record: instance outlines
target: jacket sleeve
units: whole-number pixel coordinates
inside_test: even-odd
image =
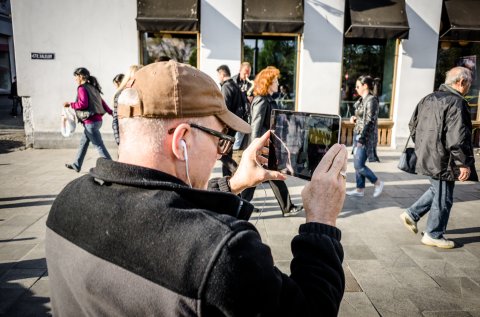
[[[365,139],[369,136],[367,134],[374,130],[374,125],[377,124],[378,114],[378,107],[379,107],[377,98],[372,96],[367,101],[365,107],[365,119],[363,123],[364,125],[362,131],[360,135],[360,140],[363,140],[363,144],[365,143]]]
[[[455,102],[448,110],[445,119],[446,129],[445,142],[445,146],[448,150],[450,152],[451,158],[457,167],[464,167],[473,165],[474,163],[471,132],[472,128],[470,116],[463,99],[457,98]]]
[[[415,142],[416,133],[416,129],[418,120],[418,109],[419,105],[417,105],[417,106],[415,109],[409,122],[409,131],[413,142]]]
[[[337,316],[344,290],[345,280],[342,264],[343,258],[343,251],[340,241],[340,231],[336,228],[327,225],[316,223],[309,223],[300,226],[299,234],[292,241],[292,250],[294,258],[291,263],[291,275],[289,276],[279,271],[274,265],[270,248],[262,243],[259,235],[254,228],[240,231],[232,236],[223,247],[206,283],[202,297],[205,302],[205,315],[248,316]]]
[[[226,83],[224,83],[221,88],[222,95],[224,96],[224,99],[227,107],[229,111],[235,113],[236,109],[234,109],[234,105],[235,106],[232,102],[234,96],[233,95],[233,91],[230,86]]]
[[[102,105],[104,109],[108,114],[112,115],[112,111],[103,99],[101,100],[102,104]]]
[[[264,98],[259,97],[254,99],[252,103],[251,126],[252,130],[251,135],[251,140],[260,137],[262,134],[262,128],[268,106],[268,101]]]
[[[71,102],[70,105],[72,109],[77,110],[84,110],[88,109],[88,95],[87,91],[83,86],[79,86],[77,90],[77,101],[75,102]]]
[[[419,112],[421,109],[425,101],[430,95],[425,96],[427,97],[422,98],[416,107],[409,122],[409,129],[412,140],[415,144],[416,131],[418,123],[418,120]]]
[[[227,192],[231,192],[231,189],[229,184],[229,180],[230,176],[227,176],[223,177],[213,178],[208,181],[208,190],[217,191]]]

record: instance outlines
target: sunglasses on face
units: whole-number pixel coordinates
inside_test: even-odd
[[[235,141],[235,138],[226,134],[228,132],[228,128],[226,128],[221,132],[201,126],[194,123],[187,123],[193,128],[195,128],[204,132],[212,135],[219,138],[219,140],[217,146],[217,153],[221,155],[224,155],[228,153],[232,147]],[[176,127],[168,130],[168,134],[172,134],[176,128]]]

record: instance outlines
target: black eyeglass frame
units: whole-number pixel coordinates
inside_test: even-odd
[[[218,154],[224,155],[228,153],[233,145],[235,141],[235,137],[226,134],[209,128],[198,125],[194,123],[186,123],[188,124],[192,127],[200,130],[204,132],[212,135],[219,138],[220,140],[218,144],[217,149]],[[171,134],[175,131],[176,127],[175,127],[168,130],[168,134]]]

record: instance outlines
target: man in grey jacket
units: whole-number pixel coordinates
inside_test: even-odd
[[[262,242],[256,227],[248,221],[254,206],[236,196],[244,189],[266,180],[286,178],[281,173],[264,170],[269,132],[254,140],[245,151],[235,175],[208,183],[211,173],[217,159],[231,148],[234,139],[225,132],[226,127],[246,133],[250,132],[250,126],[226,108],[223,96],[214,81],[206,74],[188,65],[171,61],[147,65],[137,72],[131,83],[119,96],[118,110],[121,139],[118,161],[99,159],[91,172],[69,183],[56,198],[48,217],[46,235],[46,252],[54,316],[337,316],[346,281],[342,268],[343,250],[340,242],[341,232],[335,225],[344,200],[347,152],[344,146],[337,144],[331,148],[317,168],[311,180],[301,192],[307,221],[299,227],[299,233],[292,240],[293,257],[290,276],[275,267],[270,248]]]
[[[455,243],[444,236],[453,202],[453,194],[455,181],[478,180],[474,164],[473,148],[471,135],[472,126],[468,104],[464,98],[470,87],[472,80],[471,70],[463,67],[456,67],[447,72],[445,83],[440,86],[439,90],[423,98],[417,106],[410,121],[409,126],[412,138],[415,143],[415,152],[417,156],[416,172],[430,177],[431,186],[420,198],[401,215],[401,219],[406,227],[415,234],[418,232],[417,223],[423,216],[429,212],[427,223],[421,242],[426,245],[449,249],[455,247]]]

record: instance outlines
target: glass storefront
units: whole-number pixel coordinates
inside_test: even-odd
[[[267,37],[253,36],[245,36],[243,46],[243,60],[249,62],[252,66],[252,78],[263,69],[269,66],[274,66],[280,70],[279,89],[279,93],[273,96],[276,100],[280,109],[295,110],[296,79],[297,63],[297,54],[298,36],[271,36]]]
[[[7,37],[0,37],[0,94],[6,94],[10,93],[11,81],[10,61],[9,56],[9,46]]]
[[[478,67],[477,63],[480,63],[480,43],[476,42],[460,41],[456,42],[450,41],[439,41],[437,63],[435,78],[435,91],[445,80],[445,75],[448,70],[456,66],[461,66],[469,68],[472,72],[473,81],[470,89],[468,93],[465,97],[468,101],[470,108],[471,118],[474,122],[478,117],[478,107],[480,87],[480,81]]]
[[[182,63],[187,63],[197,68],[197,34],[184,34],[152,32],[141,32],[142,63],[145,65],[155,62],[165,56]]]
[[[396,46],[396,39],[389,40],[375,39],[371,40],[351,39],[346,38],[344,43],[343,56],[342,84],[341,91],[340,114],[342,118],[350,118],[354,113],[353,105],[359,97],[356,93],[355,89],[355,85],[357,78],[363,75],[370,75],[376,81],[376,88],[373,93],[378,96],[380,105],[379,114],[379,118],[384,119],[391,119],[392,111],[392,93]]]

